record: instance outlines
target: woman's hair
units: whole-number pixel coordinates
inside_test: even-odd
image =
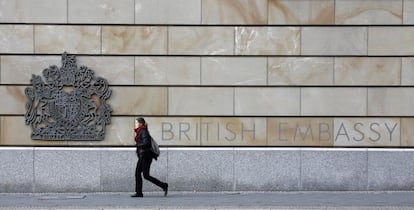
[[[135,119],[139,122],[137,123],[139,123],[143,125],[147,124],[146,123],[144,119],[145,118],[140,117]]]

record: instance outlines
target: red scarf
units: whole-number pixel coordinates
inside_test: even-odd
[[[134,129],[136,134],[135,137],[135,142],[138,143],[139,139],[139,135],[142,129],[147,128],[147,126],[146,125],[142,125]]]

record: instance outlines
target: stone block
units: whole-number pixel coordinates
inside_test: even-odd
[[[413,160],[414,156],[414,150],[410,149],[368,149],[368,190],[376,190],[380,191],[395,190],[414,190],[414,172],[413,174],[414,166]]]
[[[175,191],[229,191],[233,190],[234,171],[233,166],[233,157],[234,159],[233,149],[220,149],[216,148],[210,149],[180,149],[168,148],[168,181],[170,186],[170,190]]]
[[[367,92],[366,88],[301,88],[301,114],[308,116],[313,115],[330,116],[353,115],[363,116],[367,114]]]
[[[177,55],[177,54],[194,55],[233,55],[234,41],[234,27],[168,27],[168,54]]]
[[[26,125],[24,117],[14,116],[4,116],[0,118],[1,128],[0,145],[5,146],[36,146],[40,145],[45,146],[58,146],[67,145],[67,141],[53,141],[31,140],[31,134],[32,132],[31,127]]]
[[[266,118],[233,118],[229,117],[223,118],[214,118],[203,117],[201,120],[201,130],[200,134],[201,138],[201,145],[206,146],[265,146],[267,141],[266,130]]]
[[[33,42],[34,39],[33,34],[33,25],[0,25],[0,53],[34,53]]]
[[[48,147],[50,148],[35,148],[34,161],[35,187],[35,192],[96,192],[101,190],[101,181],[100,160],[101,158],[99,150],[87,148],[82,149],[56,148]]]
[[[141,56],[135,58],[135,84],[140,85],[200,85],[200,68],[201,70],[200,58],[196,57],[149,57]]]
[[[134,24],[134,0],[120,0],[116,1],[106,0],[68,0],[68,23],[99,23],[122,24]]]
[[[311,0],[292,1],[290,0],[269,0],[268,19],[268,24],[285,24],[289,25],[292,24],[296,25],[309,24],[311,25],[314,24],[318,25],[323,24],[327,24],[331,25],[335,23],[335,0],[317,0],[319,1]]]
[[[300,55],[300,28],[296,27],[236,27],[235,32],[235,54],[238,55]]]
[[[197,25],[201,23],[201,0],[173,0],[175,1],[167,0],[135,0],[135,23],[138,24],[192,24]]]
[[[410,57],[403,57],[402,60],[402,64],[401,81],[401,85],[414,85],[414,58]]]
[[[26,110],[25,109],[25,103],[26,105],[28,99],[24,92],[25,86],[0,86],[0,94],[1,98],[0,103],[0,114],[25,114]]]
[[[414,115],[414,109],[411,108],[414,106],[414,99],[413,101],[414,93],[413,88],[368,88],[368,115],[381,116],[410,116]]]
[[[414,118],[401,118],[401,147],[414,147],[414,128],[413,130],[414,124]]]
[[[400,76],[401,68],[401,58],[368,57],[343,57],[339,58],[335,58],[335,85],[357,85],[361,86],[372,85],[400,85],[401,80]]]
[[[203,88],[189,87],[186,88],[182,87],[173,87],[169,88],[168,99],[168,114],[171,115],[232,115],[234,112],[233,107],[233,103],[234,89],[230,88],[219,88],[207,87]]]
[[[16,0],[12,1],[4,0],[0,0],[0,22],[6,23],[67,23],[67,0],[39,0],[35,1],[29,0]]]
[[[244,0],[202,0],[202,23],[215,25],[220,24],[229,24],[248,25],[257,24],[262,25],[267,24],[267,8],[268,3],[267,0],[258,0],[254,1]]]
[[[107,192],[135,192],[135,173],[136,165],[138,160],[135,152],[135,148],[124,148],[114,149],[110,148],[106,149],[105,148],[101,150],[101,187],[102,191]],[[155,177],[161,181],[166,182],[167,180],[167,158],[168,154],[166,149],[161,149],[161,153],[157,161],[153,160],[151,167],[150,174],[151,176]],[[143,192],[154,191],[161,191],[161,189],[151,183],[143,178]]]
[[[336,24],[368,25],[383,24],[385,25],[390,24],[402,24],[402,14],[403,0],[391,0],[393,1],[386,0],[366,0],[362,1],[358,0],[335,0],[335,20]]]
[[[300,115],[300,88],[236,88],[235,93],[235,115],[254,115],[258,116],[281,115]]]
[[[199,117],[149,117],[145,119],[148,125],[148,129],[152,137],[156,140],[159,145],[172,146],[200,146],[201,124]]]
[[[135,66],[134,61],[134,56],[78,56],[78,66],[84,65],[88,67],[94,71],[96,76],[102,77],[106,79],[110,85],[134,85],[134,70]]]
[[[335,118],[334,123],[334,146],[337,147],[398,147],[400,146],[400,130],[401,124],[399,118]]]
[[[102,26],[102,53],[105,54],[165,54],[167,51],[167,27],[151,26]]]
[[[329,190],[338,191],[349,190],[353,191],[358,190],[367,190],[367,177],[368,173],[367,168],[367,153],[366,149],[302,149],[301,154],[301,190],[308,190],[312,191]]]
[[[29,193],[33,192],[34,183],[33,158],[33,148],[0,148],[0,163],[1,167],[0,174],[0,193]]]
[[[308,27],[302,28],[301,39],[301,54],[304,55],[367,55],[367,34],[368,30],[364,27]]]
[[[203,57],[201,60],[201,85],[241,85],[245,86],[254,85],[266,85],[267,81],[267,58],[253,58],[246,57],[242,58],[238,57]]]
[[[167,114],[167,88],[161,87],[112,87],[112,93],[111,97],[108,101],[114,111],[111,113],[114,115],[163,115]]]
[[[34,33],[35,39],[35,53],[46,53],[50,54],[57,53],[61,53],[65,52],[83,54],[97,54],[101,53],[101,26],[87,26],[65,25],[36,25]]]
[[[273,149],[262,149],[247,148],[245,149],[235,149],[234,168],[235,190],[240,191],[278,191],[293,190],[291,191],[299,190],[300,178],[300,149],[284,149],[280,148],[272,150]]]
[[[6,84],[24,84],[31,85],[30,81],[32,77],[32,74],[41,75],[43,70],[51,65],[61,66],[61,56],[1,56],[1,83]]]
[[[328,146],[333,147],[333,140],[334,118],[267,118],[267,144],[270,146]]]
[[[333,73],[334,59],[332,58],[306,57],[307,58],[295,57],[268,57],[268,81],[269,85],[333,85]]]
[[[412,42],[412,38],[414,34],[414,27],[369,27],[368,47],[368,55],[391,55],[395,56],[400,55],[410,55],[414,54],[414,42]]]
[[[414,22],[414,1],[412,0],[404,0],[403,5],[403,24],[413,24]]]

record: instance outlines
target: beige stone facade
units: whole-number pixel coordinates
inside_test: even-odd
[[[155,0],[40,0],[35,3],[30,0],[0,0],[0,146],[18,145],[31,146],[41,145],[62,146],[78,145],[87,146],[133,146],[133,126],[136,115],[148,118],[151,133],[163,146],[265,146],[356,147],[414,147],[414,101],[414,26],[414,1],[410,0]],[[108,102],[114,110],[105,141],[35,141],[30,138],[31,131],[24,121],[26,98],[23,90],[29,86],[32,74],[41,75],[43,70],[51,65],[61,66],[60,56],[64,51],[77,55],[78,63],[92,68],[97,75],[107,79],[113,92]]]

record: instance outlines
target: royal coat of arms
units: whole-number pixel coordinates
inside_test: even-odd
[[[26,124],[31,126],[32,130],[31,138],[35,140],[103,140],[105,136],[105,129],[107,124],[110,124],[112,108],[106,102],[111,93],[106,79],[99,77],[95,77],[94,71],[85,66],[78,67],[75,55],[69,55],[65,52],[62,56],[62,67],[60,68],[55,65],[49,67],[43,70],[42,74],[45,81],[39,75],[32,75],[31,83],[32,87],[25,88],[25,93],[28,98],[25,117]]]

